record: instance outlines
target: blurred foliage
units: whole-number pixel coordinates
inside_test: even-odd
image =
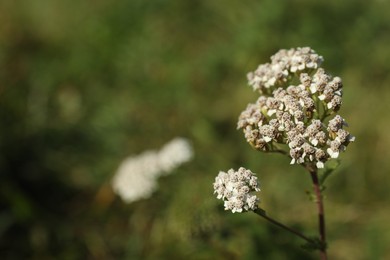
[[[214,198],[211,185],[218,171],[244,166],[258,173],[262,187],[262,207],[272,216],[310,235],[316,235],[315,205],[306,198],[305,191],[311,189],[310,178],[298,167],[289,166],[287,158],[254,152],[236,129],[236,119],[247,103],[255,100],[256,96],[246,84],[245,75],[281,48],[309,46],[325,57],[324,67],[344,80],[344,102],[341,113],[350,125],[348,130],[358,138],[342,156],[341,165],[327,182],[326,199],[327,225],[331,259],[390,259],[389,187],[390,183],[390,120],[389,116],[390,80],[390,2],[378,0],[369,1],[249,0],[242,1],[202,0],[183,1],[143,0],[116,1],[2,0],[0,8],[0,259],[258,259],[317,259],[317,253],[309,253],[299,248],[302,241],[268,224],[254,214],[233,214],[223,211],[222,203]],[[196,156],[193,161],[160,180],[159,189],[152,198],[127,205],[114,195],[110,186],[111,179],[122,159],[129,155],[159,147],[176,136],[189,137],[194,144]]]

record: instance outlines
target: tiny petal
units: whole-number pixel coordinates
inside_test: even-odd
[[[333,151],[330,147],[329,149],[328,147],[327,152],[331,157],[332,158],[338,158],[339,154],[339,152],[337,152]]]
[[[316,164],[317,168],[324,168],[324,163],[320,161],[319,160]]]
[[[311,143],[315,146],[317,146],[318,142],[318,140],[314,138],[314,139],[311,140]]]
[[[315,84],[311,84],[310,86],[310,90],[312,94],[316,93],[317,91],[317,86]]]

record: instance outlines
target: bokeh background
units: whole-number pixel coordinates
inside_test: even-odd
[[[281,48],[310,46],[325,58],[324,67],[334,75],[342,77],[344,84],[344,102],[340,113],[349,123],[349,130],[357,139],[341,157],[343,163],[327,182],[326,197],[327,228],[331,259],[390,259],[390,227],[390,131],[390,2],[382,0],[365,1],[337,0],[320,1],[300,0],[295,1],[255,0],[234,1],[220,0],[190,0],[65,1],[41,0],[37,1],[1,0],[0,8],[0,259],[317,259],[318,255],[301,249],[302,241],[266,222],[254,214],[232,214],[223,210],[223,203],[213,196],[212,183],[219,170],[245,166],[258,174],[261,184],[261,206],[273,217],[310,235],[316,235],[316,208],[306,195],[311,189],[310,177],[297,166],[290,166],[287,158],[255,152],[236,128],[236,119],[248,102],[254,102],[258,97],[246,83],[246,73],[253,70]],[[147,149],[157,149],[177,135],[190,139],[194,147],[195,158],[159,181],[159,188],[151,198],[126,204],[112,192],[110,182],[121,161],[129,155],[138,154]]]

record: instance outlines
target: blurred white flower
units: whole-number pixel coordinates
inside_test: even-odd
[[[157,156],[157,152],[153,151],[147,151],[135,157],[130,157],[124,160],[119,167],[112,181],[112,187],[115,193],[119,195],[125,202],[130,203],[137,200],[150,197],[155,190],[157,185],[155,177],[159,171]]]
[[[163,147],[159,152],[158,155],[159,166],[161,170],[162,170],[164,174],[169,174],[175,168],[179,166],[179,165],[188,161],[192,158],[193,154],[191,145],[186,139],[177,137],[165,145]]]
[[[175,138],[164,146],[160,151],[150,150],[144,152],[137,156],[128,157],[120,165],[112,181],[112,187],[115,193],[119,195],[126,203],[131,203],[138,200],[150,197],[157,188],[157,179],[159,176],[168,174],[183,163],[189,161],[192,157],[193,154],[191,145],[185,138]]]

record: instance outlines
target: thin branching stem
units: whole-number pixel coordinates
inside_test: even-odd
[[[264,211],[260,209],[256,209],[254,212],[258,215],[264,218],[268,221],[275,225],[280,227],[292,233],[305,240],[309,243],[313,243],[314,241],[301,233],[275,220],[270,217],[267,216]]]

